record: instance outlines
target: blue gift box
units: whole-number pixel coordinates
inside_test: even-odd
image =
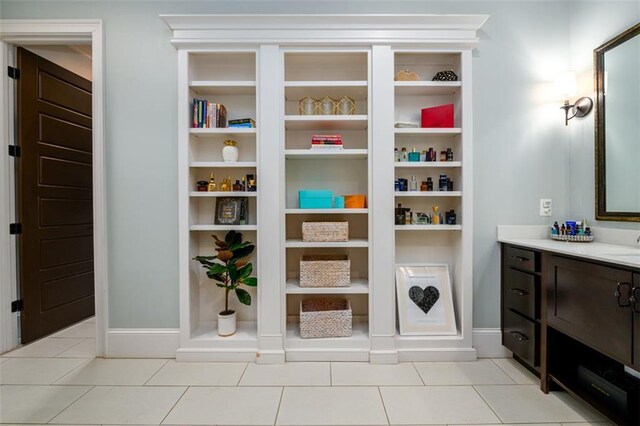
[[[326,190],[299,190],[299,208],[304,209],[327,209],[332,208],[333,195],[332,191]]]

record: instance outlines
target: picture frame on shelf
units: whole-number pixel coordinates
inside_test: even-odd
[[[456,335],[457,331],[452,294],[451,278],[448,264],[418,264],[410,265],[398,264],[396,268],[397,311],[399,323],[399,330],[401,335]]]
[[[216,199],[216,205],[214,223],[217,225],[247,225],[249,220],[248,213],[248,197],[220,197]]]

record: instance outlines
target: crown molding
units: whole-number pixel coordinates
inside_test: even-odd
[[[349,43],[351,45],[391,44],[412,45],[426,45],[442,48],[467,48],[475,46],[478,42],[477,32],[489,18],[489,15],[429,15],[425,14],[407,15],[372,15],[368,14],[338,15],[305,15],[295,14],[279,15],[267,14],[239,15],[160,15],[161,19],[166,23],[173,32],[172,43],[178,48],[196,48],[227,43],[242,44],[263,44],[268,43],[294,45],[321,44],[325,45]]]

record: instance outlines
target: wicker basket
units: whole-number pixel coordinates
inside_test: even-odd
[[[300,337],[305,338],[349,337],[352,335],[352,311],[349,299],[309,299],[300,301]]]
[[[300,262],[300,287],[346,287],[350,286],[350,260],[348,255],[302,255]]]
[[[302,233],[304,242],[346,242],[349,238],[349,224],[346,222],[302,222]]]

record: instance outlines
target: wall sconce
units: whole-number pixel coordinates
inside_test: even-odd
[[[564,105],[559,107],[565,111],[565,126],[567,126],[569,120],[575,117],[581,118],[587,116],[591,111],[593,107],[593,100],[588,97],[579,97],[572,105],[568,99],[574,96],[577,88],[575,72],[570,71],[564,73],[557,79],[556,84],[558,90],[562,95],[564,99]],[[569,116],[569,111],[571,110],[572,114],[573,115]]]

